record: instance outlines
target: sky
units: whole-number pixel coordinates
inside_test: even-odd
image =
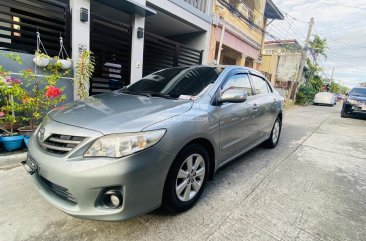
[[[277,20],[273,21],[268,27],[268,31],[278,39],[292,39],[296,38],[302,45],[305,41],[310,18],[314,16],[315,26],[312,31],[312,35],[318,34],[322,38],[327,39],[328,48],[326,51],[327,58],[321,57],[318,62],[323,68],[324,72],[324,76],[330,78],[334,66],[334,73],[333,78],[336,82],[351,88],[362,82],[366,82],[366,0],[341,1],[339,0],[273,0],[277,7],[283,12],[286,17],[283,21]]]

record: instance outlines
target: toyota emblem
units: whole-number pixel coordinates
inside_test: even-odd
[[[43,140],[44,138],[45,132],[45,128],[42,127],[39,131],[39,136],[40,140]]]

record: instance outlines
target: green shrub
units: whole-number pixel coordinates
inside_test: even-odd
[[[313,87],[311,84],[302,84],[299,89],[296,100],[297,105],[298,104],[307,104],[313,101],[314,97],[317,92]]]

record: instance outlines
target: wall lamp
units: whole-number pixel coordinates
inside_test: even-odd
[[[88,22],[88,9],[84,8],[80,8],[80,21],[83,22]]]
[[[144,29],[140,27],[138,27],[137,32],[137,38],[140,39],[144,38]]]

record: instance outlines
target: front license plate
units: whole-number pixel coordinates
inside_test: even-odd
[[[27,160],[24,162],[22,162],[23,165],[28,173],[32,175],[38,171],[38,165],[36,161],[29,156],[27,156]]]

